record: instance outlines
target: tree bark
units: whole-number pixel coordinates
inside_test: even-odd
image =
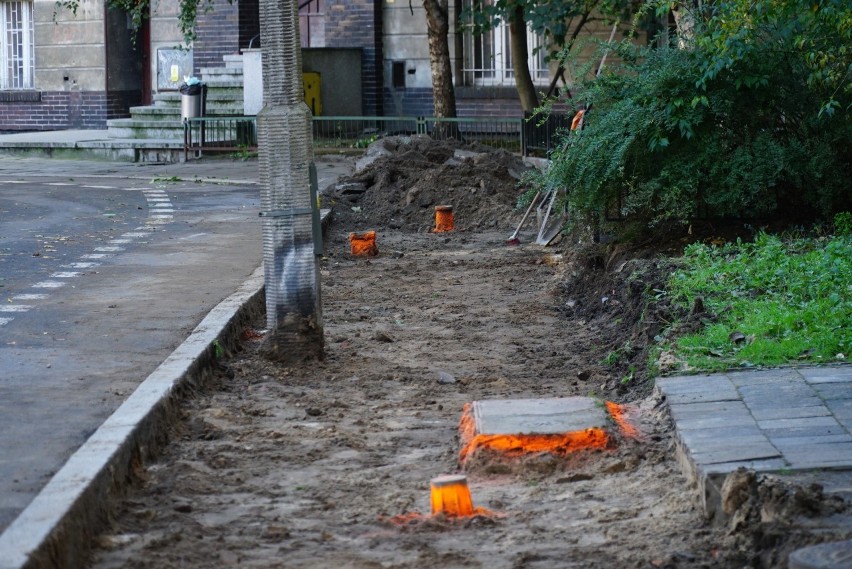
[[[427,18],[427,31],[435,116],[441,118],[456,118],[456,104],[448,40],[449,24],[448,0],[423,0]]]
[[[529,54],[527,42],[527,29],[523,6],[517,6],[513,11],[509,24],[510,34],[510,45],[513,69],[518,93],[522,108],[525,113],[532,113],[537,108],[539,103],[536,91],[530,73],[528,64]]]

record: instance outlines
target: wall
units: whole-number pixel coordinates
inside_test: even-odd
[[[102,1],[83,0],[75,16],[70,11],[57,9],[53,0],[36,0],[34,6],[35,73],[34,82],[35,90],[23,92],[9,91],[0,93],[0,129],[7,131],[52,130],[75,128],[105,128],[108,108],[105,71],[106,57],[104,37],[104,5]]]
[[[157,55],[159,49],[172,49],[178,47],[186,47],[182,35],[178,29],[177,18],[179,11],[177,0],[153,0],[150,18],[150,45],[151,53],[150,72],[152,80],[152,90],[157,91],[158,80]],[[190,69],[186,69],[186,74],[190,74]]]
[[[362,109],[360,114],[367,116],[381,116],[384,112],[384,104],[383,89],[384,83],[382,31],[383,25],[382,0],[331,0],[325,4],[325,26],[324,47],[349,48],[360,48],[362,52],[361,82],[362,88]]]
[[[359,87],[362,83],[362,52],[358,49],[306,48],[302,52],[303,72],[319,72],[321,76],[321,92],[322,114],[326,116],[361,116],[363,107],[362,93]]]
[[[213,0],[213,11],[207,12],[199,10],[196,27],[197,38],[193,45],[194,68],[196,76],[200,76],[199,69],[206,67],[224,67],[223,55],[238,54],[240,46],[239,2],[229,3],[225,0]]]

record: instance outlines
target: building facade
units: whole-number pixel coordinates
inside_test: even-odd
[[[177,89],[184,76],[198,74],[201,68],[222,66],[222,57],[249,48],[262,47],[259,35],[259,0],[215,0],[212,11],[198,14],[197,39],[188,51],[177,28],[178,0],[159,0],[140,29],[134,29],[125,12],[107,8],[104,0],[82,0],[76,14],[56,7],[54,0],[0,0],[0,132],[86,128],[105,128],[107,119],[128,117],[130,107],[150,103],[155,93]],[[430,68],[425,13],[422,4],[393,0],[299,0],[304,69],[321,75],[323,96],[349,104],[322,104],[327,114],[360,114],[366,116],[428,116],[433,114]],[[480,36],[464,31],[461,22],[464,0],[451,0],[449,40],[459,116],[522,116],[514,85],[507,29],[504,25]],[[550,75],[544,48],[530,56],[529,65],[537,85],[546,90]],[[528,39],[531,48],[542,47],[540,39],[531,34]],[[592,29],[590,33],[606,38],[606,30]],[[360,67],[352,61],[360,56]]]

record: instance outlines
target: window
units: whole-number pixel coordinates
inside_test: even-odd
[[[498,25],[480,35],[469,30],[465,31],[463,40],[464,52],[464,84],[469,85],[478,85],[511,86],[515,84],[511,57],[509,24],[501,21]],[[544,84],[548,83],[549,71],[545,59],[544,39],[528,28],[527,33],[527,42],[529,53],[528,65],[534,84]],[[464,8],[469,11],[472,6],[480,6],[484,4],[490,4],[492,0],[464,0]]]
[[[34,81],[33,4],[31,0],[0,0],[0,89],[10,90],[34,89]]]

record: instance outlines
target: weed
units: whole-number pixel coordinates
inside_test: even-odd
[[[218,359],[224,357],[225,353],[223,348],[220,343],[218,339],[213,341],[212,345],[214,350],[214,356]]]
[[[708,309],[718,315],[717,320],[697,333],[684,336],[673,342],[672,347],[678,357],[686,360],[690,366],[711,370],[753,365],[776,365],[793,362],[845,359],[852,345],[852,239],[848,236],[812,239],[781,237],[758,232],[753,243],[736,242],[718,246],[695,244],[685,249],[684,268],[673,273],[668,284],[673,302],[687,308],[699,297],[703,298]]]
[[[152,183],[165,182],[172,182],[172,183],[181,181],[181,177],[174,175],[176,176],[166,177],[156,177],[152,179]]]

